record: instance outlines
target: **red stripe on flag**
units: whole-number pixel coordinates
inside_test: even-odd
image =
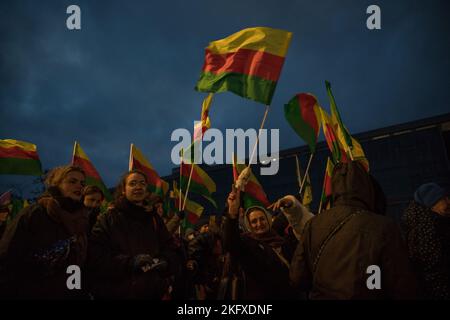
[[[8,148],[0,147],[0,158],[12,158],[23,159],[27,159],[40,160],[36,151],[27,151],[19,147],[12,147]]]
[[[246,193],[263,204],[265,206],[271,205],[270,204],[266,195],[263,190],[261,186],[252,181],[248,181],[244,191]]]
[[[191,181],[195,182],[202,185],[205,185],[205,183],[198,173],[196,171],[194,167],[192,174]],[[182,176],[189,178],[191,170],[191,164],[182,163]]]
[[[161,186],[161,183],[160,178],[156,172],[150,168],[142,164],[135,158],[133,158],[133,168],[144,172],[149,180],[148,183],[149,184],[156,186]]]
[[[203,72],[209,72],[215,74],[226,73],[230,72],[243,74],[251,76],[255,76],[272,81],[278,81],[284,61],[284,57],[277,56],[263,51],[258,51],[247,49],[240,49],[235,52],[224,54],[216,54],[206,49],[205,62],[203,68]]]
[[[313,95],[302,93],[298,95],[297,96],[297,97],[302,117],[314,130],[316,134],[316,136],[318,135],[319,127],[318,120],[316,114],[314,110],[314,105],[318,104],[316,100]]]
[[[86,176],[94,178],[100,181],[101,181],[101,178],[99,174],[91,162],[87,160],[77,156],[74,156],[73,159],[73,165],[81,167],[85,172],[86,174]]]

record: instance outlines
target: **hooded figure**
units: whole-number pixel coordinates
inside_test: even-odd
[[[296,243],[287,240],[275,232],[271,227],[271,217],[264,207],[255,206],[247,209],[243,219],[245,231],[243,234],[239,234],[238,218],[230,216],[225,220],[224,227],[224,249],[231,254],[231,257],[240,264],[245,276],[245,288],[242,298],[255,300],[266,299],[287,299],[295,297],[289,283],[289,266]]]
[[[406,299],[415,297],[415,279],[409,263],[407,253],[398,228],[389,218],[382,216],[385,206],[385,199],[380,187],[358,162],[336,164],[332,179],[332,194],[334,206],[330,209],[322,212],[307,222],[291,264],[290,277],[294,285],[305,291],[309,291],[310,299]]]
[[[444,205],[448,203],[447,192],[435,183],[428,183],[419,187],[414,194],[414,199],[405,211],[402,217],[402,224],[408,247],[409,255],[412,262],[419,281],[420,297],[426,299],[450,299],[450,218],[447,213],[449,209],[439,207],[440,202]]]

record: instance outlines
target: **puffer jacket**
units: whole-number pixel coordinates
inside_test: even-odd
[[[373,178],[356,162],[336,165],[332,179],[333,200],[334,205],[331,209],[324,211],[308,221],[291,263],[290,276],[292,283],[297,287],[308,292],[311,299],[403,299],[416,298],[416,282],[399,229],[395,223],[390,219],[375,213],[385,200],[380,198],[380,190],[373,182]],[[380,271],[381,289],[369,289],[367,283],[373,280],[374,271],[367,269],[371,266],[378,266]]]
[[[419,281],[420,297],[426,299],[450,299],[450,218],[440,216],[429,209],[413,201],[412,201],[405,211],[402,217],[402,225],[407,243],[410,258]]]

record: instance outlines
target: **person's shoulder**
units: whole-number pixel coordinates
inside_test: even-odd
[[[20,220],[28,222],[37,219],[39,219],[46,215],[46,210],[43,206],[38,203],[34,203],[22,209],[14,219]]]
[[[122,219],[123,215],[123,211],[122,213],[118,208],[114,207],[110,207],[112,208],[108,208],[108,210],[106,212],[99,215],[98,218],[99,223],[109,225],[116,223],[118,220]]]

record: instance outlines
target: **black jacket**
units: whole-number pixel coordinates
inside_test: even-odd
[[[105,214],[100,216],[92,231],[89,242],[88,261],[92,290],[96,298],[149,298],[158,299],[166,288],[167,283],[164,279],[170,274],[175,273],[179,265],[172,244],[171,237],[163,221],[156,213],[147,211],[142,207],[135,205],[123,198],[114,207]],[[153,257],[166,260],[169,264],[169,270],[165,275],[154,271],[143,273],[138,273],[133,270],[134,257],[140,254],[147,254]]]

